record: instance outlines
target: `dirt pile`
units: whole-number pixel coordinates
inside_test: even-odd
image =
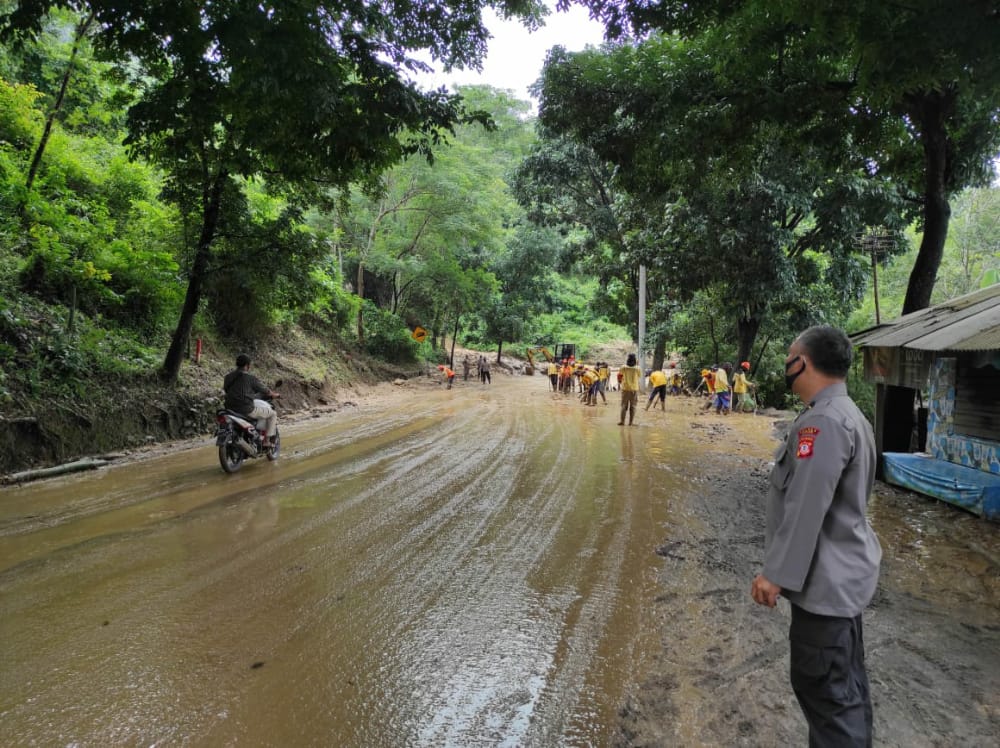
[[[663,649],[654,655],[653,675],[641,683],[621,711],[620,746],[697,745],[806,745],[806,726],[788,682],[788,603],[770,611],[752,603],[749,585],[763,563],[764,502],[768,486],[769,462],[751,457],[707,453],[684,510],[699,520],[672,527],[656,551],[665,561],[653,612]],[[995,745],[1000,731],[1000,671],[997,667],[1000,637],[995,611],[1000,607],[1000,574],[997,527],[946,505],[878,483],[871,504],[872,521],[884,549],[879,589],[864,618],[866,650],[875,714],[875,744],[896,746]]]

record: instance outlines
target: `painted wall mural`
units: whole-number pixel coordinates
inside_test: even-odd
[[[957,358],[937,358],[931,366],[928,382],[928,399],[927,450],[935,458],[1000,475],[1000,442],[954,434],[954,417],[956,390]]]

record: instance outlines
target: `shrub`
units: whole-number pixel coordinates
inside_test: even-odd
[[[409,363],[416,362],[419,344],[411,338],[410,331],[401,318],[388,311],[379,308],[369,300],[363,300],[362,305],[363,323],[365,331],[365,348],[369,353],[395,363]]]

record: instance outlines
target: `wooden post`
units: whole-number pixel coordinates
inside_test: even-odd
[[[876,450],[876,478],[884,481],[884,473],[882,456],[883,450],[886,392],[886,384],[878,383],[876,389],[874,434]]]

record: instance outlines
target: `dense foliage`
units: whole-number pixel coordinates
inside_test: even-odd
[[[0,346],[3,390],[37,395],[50,388],[83,387],[88,377],[152,372],[176,335],[177,315],[190,297],[191,275],[205,237],[205,205],[214,201],[217,211],[195,316],[191,320],[192,336],[227,339],[232,346],[258,347],[286,325],[300,325],[320,336],[399,362],[441,357],[445,334],[488,349],[558,333],[565,295],[573,296],[573,325],[594,326],[587,296],[558,290],[568,284],[553,272],[565,244],[562,235],[531,225],[511,195],[506,181],[535,138],[526,103],[488,87],[463,90],[465,111],[478,112],[468,123],[453,122],[447,142],[438,140],[432,161],[417,153],[388,168],[372,168],[363,180],[295,182],[286,172],[246,173],[194,186],[175,171],[188,161],[165,162],[138,144],[128,125],[138,89],[120,67],[103,61],[98,40],[84,32],[76,14],[61,11],[45,19],[35,37],[0,46]],[[418,324],[434,331],[430,342],[419,346],[409,335]],[[36,159],[39,165],[29,190],[26,180]],[[622,331],[604,326],[604,337],[620,337]]]
[[[570,341],[582,348],[636,334],[640,266],[647,270],[648,320],[645,345],[657,366],[674,351],[695,364],[749,359],[770,403],[783,404],[781,353],[796,330],[821,320],[855,329],[874,323],[872,273],[877,267],[883,319],[914,304],[915,277],[938,279],[933,301],[999,280],[997,189],[982,186],[999,141],[995,56],[983,61],[997,19],[987,14],[964,47],[956,40],[986,8],[974,2],[955,16],[908,75],[878,67],[902,43],[890,30],[918,40],[932,6],[919,2],[886,29],[843,23],[804,3],[674,3],[590,2],[614,32],[638,31],[598,50],[551,52],[541,79],[537,121],[526,103],[487,86],[426,92],[411,81],[422,51],[453,64],[476,64],[485,43],[481,3],[401,4],[388,17],[367,2],[267,4],[60,2],[0,3],[0,397],[85,387],[89,377],[159,372],[174,380],[193,335],[257,347],[293,324],[331,341],[399,362],[447,358],[456,341],[498,351]],[[535,24],[543,11],[536,2],[486,3]],[[944,163],[928,154],[936,121],[944,131]],[[875,228],[885,239],[873,259],[861,237]],[[416,325],[430,331],[423,345],[409,337]],[[879,12],[872,4],[858,3],[863,19]],[[933,104],[937,120],[920,119]]]

